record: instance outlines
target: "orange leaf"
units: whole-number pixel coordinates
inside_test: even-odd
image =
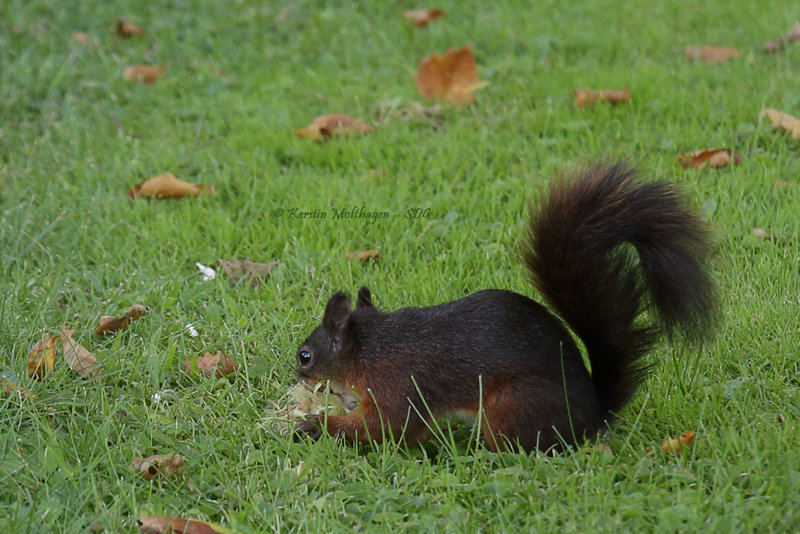
[[[149,480],[159,473],[165,476],[186,471],[182,464],[187,460],[185,456],[178,454],[169,454],[167,455],[155,455],[145,458],[134,458],[133,465],[133,469],[142,473],[145,479]]]
[[[235,374],[236,363],[234,359],[226,356],[221,351],[217,351],[215,355],[207,351],[203,357],[183,361],[184,371],[188,374],[192,374],[195,367],[202,373],[207,376],[214,376],[221,378]]]
[[[130,81],[147,83],[150,84],[154,83],[161,78],[168,68],[168,65],[162,65],[153,66],[145,65],[134,65],[126,67],[123,71],[123,78]]]
[[[194,184],[177,179],[172,173],[167,172],[163,174],[150,178],[136,185],[127,192],[127,195],[132,198],[136,197],[153,198],[179,198],[187,196],[196,196],[200,194],[213,194],[214,190],[212,186],[204,184]]]
[[[77,43],[84,44],[90,41],[90,36],[83,32],[75,31],[71,33],[72,39]]]
[[[445,12],[440,9],[415,9],[413,10],[408,10],[404,11],[403,16],[407,22],[412,23],[421,28],[427,27],[429,23],[440,18],[445,16]]]
[[[356,258],[361,262],[365,262],[370,260],[376,263],[380,258],[381,254],[379,250],[372,249],[370,250],[365,250],[348,252],[346,255],[346,259],[351,260]]]
[[[770,108],[766,108],[760,113],[759,117],[766,115],[771,120],[773,129],[774,128],[778,127],[786,131],[791,132],[791,136],[793,140],[800,140],[800,120],[791,115]]]
[[[62,327],[60,334],[62,342],[63,356],[70,368],[82,376],[86,376],[93,377],[101,372],[101,368],[96,358],[85,348],[72,339],[73,330],[68,330]]]
[[[687,447],[692,444],[696,436],[695,432],[689,430],[680,435],[677,439],[673,438],[669,438],[662,443],[661,450],[666,454],[679,454],[681,449]]]
[[[741,56],[739,50],[733,47],[715,46],[689,46],[685,48],[684,53],[690,60],[714,63],[724,63],[728,58]]]
[[[116,34],[121,37],[129,37],[140,36],[144,33],[142,29],[137,25],[128,20],[120,17],[117,21]]]
[[[96,334],[101,335],[109,334],[125,328],[132,322],[136,320],[142,316],[147,314],[147,309],[142,305],[136,304],[129,307],[125,314],[121,317],[105,316],[101,316],[98,326],[95,329]]]
[[[308,126],[295,131],[296,135],[302,138],[312,139],[316,141],[320,141],[332,137],[355,135],[368,133],[372,131],[372,127],[365,123],[344,114],[327,114],[316,117]]]
[[[631,98],[630,90],[626,89],[618,90],[603,90],[596,92],[591,89],[588,88],[584,89],[576,89],[574,93],[574,102],[577,108],[589,107],[598,101],[603,102],[607,102],[613,105],[630,102]]]
[[[150,534],[229,534],[232,532],[230,529],[202,521],[164,516],[158,516],[142,515],[137,520],[140,528],[143,533]]]
[[[706,168],[719,168],[727,166],[732,162],[738,165],[741,161],[741,155],[734,153],[731,148],[714,148],[698,150],[690,153],[679,154],[678,161],[684,169],[691,167],[697,169]]]
[[[56,350],[56,343],[59,338],[58,335],[52,337],[48,334],[44,334],[43,338],[36,343],[29,351],[27,364],[28,368],[29,376],[37,380],[41,380],[54,369]]]
[[[473,93],[484,85],[479,81],[476,65],[471,45],[469,43],[460,49],[450,50],[443,56],[434,53],[421,61],[418,68],[418,72],[414,79],[419,92],[422,96],[431,100],[437,100],[448,104],[464,106],[471,104],[475,101]]]

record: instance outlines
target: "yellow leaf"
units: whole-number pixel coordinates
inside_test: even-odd
[[[52,337],[46,333],[43,338],[34,345],[29,352],[28,357],[28,368],[29,376],[38,380],[42,379],[53,370],[55,361],[56,349],[56,343],[59,338],[58,335]]]
[[[414,79],[419,92],[423,97],[453,105],[465,106],[474,102],[475,98],[473,93],[485,85],[479,81],[477,69],[471,45],[467,44],[460,49],[448,50],[443,57],[435,52],[421,61]]]
[[[791,115],[770,108],[766,108],[760,113],[760,117],[766,115],[771,120],[773,128],[780,128],[791,133],[792,140],[800,140],[800,120]]]

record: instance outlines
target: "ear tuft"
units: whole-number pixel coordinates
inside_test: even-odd
[[[369,307],[374,307],[372,300],[371,294],[368,288],[363,286],[358,290],[358,295],[356,307],[357,309]]]
[[[332,332],[340,332],[346,327],[350,314],[350,300],[348,295],[341,291],[339,291],[332,296],[328,302],[325,311],[322,322],[324,328]]]

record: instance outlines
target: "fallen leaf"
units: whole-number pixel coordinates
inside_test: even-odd
[[[333,137],[356,135],[365,134],[371,132],[372,128],[370,125],[343,114],[326,114],[317,117],[306,127],[296,130],[295,133],[298,137],[311,139],[317,141],[321,141]]]
[[[126,193],[131,198],[139,197],[148,198],[179,198],[187,196],[196,196],[202,194],[213,194],[214,190],[213,186],[205,184],[196,184],[177,179],[172,173],[167,172],[163,174],[150,178],[136,185]]]
[[[161,516],[141,515],[137,521],[142,532],[148,534],[233,534],[231,529],[203,521],[165,516]]]
[[[101,335],[105,335],[110,334],[127,327],[132,322],[147,314],[147,309],[142,305],[136,304],[129,307],[123,316],[119,317],[107,316],[100,317],[99,323],[95,330],[96,334]]]
[[[742,56],[740,51],[734,47],[716,46],[687,46],[684,51],[685,54],[690,60],[721,64],[730,58]]]
[[[159,473],[164,476],[169,476],[176,472],[180,473],[185,471],[185,467],[182,464],[187,460],[185,456],[178,454],[169,454],[165,455],[155,455],[145,458],[134,458],[133,465],[133,470],[141,472],[145,480],[149,480]]]
[[[779,51],[784,49],[788,43],[798,40],[800,40],[800,22],[796,22],[788,32],[783,37],[769,41],[764,46],[764,50],[771,53]]]
[[[0,395],[4,396],[8,395],[17,394],[20,398],[23,397],[31,399],[35,399],[38,397],[32,393],[25,390],[25,389],[11,381],[3,377],[0,377]]]
[[[84,44],[90,41],[90,36],[83,32],[75,31],[71,33],[72,40],[80,44]]]
[[[760,112],[759,118],[765,115],[771,120],[773,128],[780,128],[791,133],[792,140],[800,140],[800,120],[791,115],[770,108],[766,108]]]
[[[161,78],[168,68],[168,65],[159,65],[155,66],[145,65],[133,65],[126,67],[123,71],[123,78],[130,81],[147,83],[150,84],[154,83]]]
[[[244,260],[235,259],[231,260],[226,260],[218,259],[215,264],[224,271],[232,285],[236,285],[243,278],[249,281],[251,287],[257,287],[260,283],[263,277],[267,276],[277,265],[277,261],[262,263],[253,262],[248,257]]]
[[[118,36],[127,38],[130,37],[139,36],[143,35],[144,31],[139,26],[128,20],[124,18],[118,18],[117,20],[116,33]]]
[[[95,356],[72,338],[72,334],[76,331],[62,328],[60,332],[60,336],[62,343],[63,356],[69,367],[82,376],[94,377],[101,372],[101,368]]]
[[[479,81],[477,69],[471,45],[469,43],[459,49],[452,49],[447,51],[443,57],[434,52],[419,63],[418,72],[414,78],[418,90],[421,95],[429,100],[440,101],[447,104],[465,106],[475,102],[474,92],[487,84]]]
[[[445,16],[445,12],[440,9],[415,9],[413,10],[408,10],[404,11],[403,16],[407,22],[415,24],[418,28],[423,28],[427,27],[429,23]]]
[[[184,371],[188,374],[192,375],[195,368],[205,375],[210,377],[214,376],[221,378],[235,374],[236,363],[234,359],[226,356],[220,351],[217,351],[215,355],[207,351],[203,357],[193,359],[185,360],[183,364]]]
[[[696,433],[690,430],[680,435],[677,439],[673,438],[669,438],[662,443],[661,450],[666,454],[678,454],[681,449],[687,447],[692,444],[695,438]]]
[[[372,250],[351,251],[346,254],[346,259],[351,260],[357,258],[359,262],[365,262],[369,260],[376,262],[380,259],[381,254],[379,250],[371,249]]]
[[[56,350],[56,342],[60,339],[58,335],[52,337],[48,334],[44,334],[43,339],[39,340],[29,351],[27,364],[30,377],[38,380],[42,379],[53,370],[55,362]]]
[[[607,102],[613,105],[630,102],[631,98],[630,90],[626,89],[618,90],[608,90],[594,91],[591,89],[587,88],[585,89],[576,89],[574,93],[574,102],[576,107],[580,108],[589,107],[598,101],[603,102]]]
[[[720,168],[730,165],[732,160],[735,165],[741,163],[741,155],[734,153],[731,148],[713,148],[699,150],[689,153],[679,154],[678,161],[684,169],[691,167],[696,169],[709,168]]]

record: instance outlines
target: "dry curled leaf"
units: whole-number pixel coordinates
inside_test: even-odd
[[[188,196],[195,196],[203,194],[214,194],[214,189],[212,185],[190,183],[176,178],[172,173],[167,172],[163,174],[150,178],[136,185],[127,192],[128,197],[133,198],[137,197],[162,199],[165,198],[180,198]]]
[[[798,40],[800,40],[800,22],[796,22],[788,32],[784,36],[767,42],[764,46],[764,51],[772,53],[780,51],[784,49],[788,43]]]
[[[478,72],[471,45],[469,43],[459,49],[450,49],[442,56],[435,52],[421,61],[414,79],[419,92],[423,97],[435,101],[440,101],[447,104],[465,106],[475,102],[474,92],[486,85],[478,80]]]
[[[669,438],[662,443],[661,450],[666,454],[678,454],[682,448],[687,447],[692,444],[695,438],[696,433],[690,430],[680,435],[677,439],[673,438]]]
[[[132,467],[134,471],[141,472],[145,480],[149,480],[159,473],[164,476],[169,476],[176,472],[180,473],[185,471],[183,464],[186,460],[185,456],[178,454],[168,454],[166,455],[155,455],[145,458],[134,458]]]
[[[380,259],[381,255],[380,251],[375,249],[369,250],[353,251],[346,253],[346,259],[351,260],[355,258],[360,262],[372,261],[376,262]]]
[[[224,527],[203,521],[164,516],[141,515],[137,521],[142,532],[148,534],[232,534],[233,530]]]
[[[83,32],[78,31],[74,31],[70,34],[74,42],[81,44],[84,44],[90,41],[90,36]]]
[[[772,128],[780,128],[791,133],[792,140],[800,140],[800,120],[791,115],[779,111],[771,108],[766,108],[758,115],[762,118],[765,114],[771,121]]]
[[[215,376],[222,379],[235,373],[236,365],[235,359],[225,356],[221,351],[217,351],[215,355],[207,351],[203,357],[190,359],[183,362],[184,371],[188,374],[192,375],[195,369],[206,376]]]
[[[36,343],[29,351],[27,364],[28,368],[29,376],[37,380],[41,380],[53,370],[55,362],[57,342],[60,336],[57,335],[52,337],[48,334],[44,334],[43,338]]]
[[[298,137],[321,141],[333,137],[367,134],[372,131],[372,127],[368,124],[343,114],[327,114],[316,117],[308,126],[294,131]]]
[[[130,37],[141,36],[144,32],[141,27],[128,20],[124,18],[118,18],[116,26],[116,34],[120,37]]]
[[[75,331],[62,328],[60,334],[62,344],[63,356],[69,367],[82,376],[94,377],[101,372],[101,368],[95,356],[71,337]]]
[[[251,287],[257,287],[260,283],[263,277],[269,274],[277,265],[277,261],[262,263],[253,262],[248,258],[244,260],[226,260],[218,259],[216,265],[224,271],[232,285],[236,285],[243,278],[249,281]]]
[[[581,108],[592,106],[597,102],[606,102],[613,105],[630,102],[631,96],[629,89],[615,90],[608,90],[594,91],[591,89],[587,88],[585,89],[576,89],[574,93],[574,103],[576,107]]]
[[[429,23],[445,16],[445,12],[440,9],[414,9],[404,11],[403,16],[406,21],[415,25],[420,28],[423,28],[427,27]]]
[[[129,307],[123,316],[119,317],[107,316],[100,317],[99,323],[95,330],[96,334],[101,335],[105,335],[110,334],[127,327],[132,322],[147,314],[147,309],[142,305],[136,304]]]
[[[123,78],[129,81],[146,83],[150,84],[154,83],[164,75],[168,68],[168,64],[154,66],[146,65],[134,65],[126,67],[123,71]]]
[[[711,63],[716,63],[720,64],[733,57],[737,57],[742,56],[738,48],[722,46],[687,46],[684,51],[685,54],[690,60]]]
[[[739,164],[741,161],[741,155],[734,153],[731,148],[713,148],[699,150],[689,153],[679,154],[678,161],[683,168],[687,168],[691,167],[696,169],[709,168],[720,168],[725,167],[731,164]]]

